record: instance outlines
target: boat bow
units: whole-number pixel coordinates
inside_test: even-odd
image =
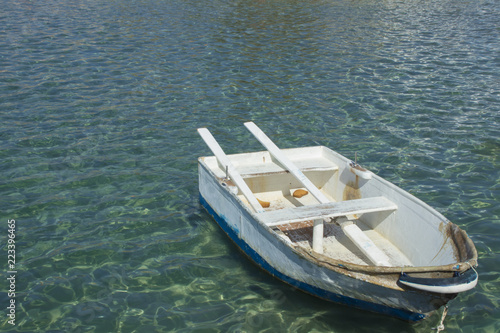
[[[404,285],[420,290],[434,293],[447,294],[454,294],[470,290],[474,288],[478,281],[478,275],[476,270],[473,267],[461,274],[457,272],[450,278],[425,278],[413,277],[403,272],[399,278],[399,282]]]

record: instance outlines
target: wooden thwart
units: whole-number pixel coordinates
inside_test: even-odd
[[[304,206],[264,212],[258,215],[261,220],[267,225],[271,227],[287,223],[294,223],[318,219],[325,219],[350,215],[359,215],[367,213],[386,211],[393,211],[397,209],[397,205],[391,201],[384,197],[374,197],[370,198],[359,199],[337,202],[330,202],[321,204]]]

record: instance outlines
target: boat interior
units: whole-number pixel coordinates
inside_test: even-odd
[[[323,146],[291,149],[284,150],[287,156],[333,205],[320,205],[317,199],[305,190],[301,182],[278,163],[268,151],[230,155],[230,160],[260,203],[267,214],[262,215],[268,226],[283,239],[307,250],[313,250],[314,218],[306,208],[319,208],[327,223],[323,223],[322,254],[331,258],[361,265],[372,265],[373,262],[352,239],[343,226],[336,221],[342,218],[357,227],[357,231],[365,235],[371,243],[383,253],[379,256],[384,258],[385,266],[413,266],[412,261],[392,242],[376,228],[389,218],[396,208],[393,203],[375,198],[371,200],[363,200],[359,185],[363,180],[348,170],[346,161],[342,160],[330,150]],[[220,165],[213,159],[210,164],[217,177],[227,180],[227,185],[231,187],[243,203],[249,204],[246,198],[231,182]],[[298,190],[308,193],[300,197],[294,194]]]

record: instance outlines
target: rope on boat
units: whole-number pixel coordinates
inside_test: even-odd
[[[300,246],[293,246],[294,250],[308,259],[324,267],[331,268],[338,268],[363,273],[374,274],[372,273],[389,274],[399,274],[403,271],[407,273],[442,272],[465,272],[469,267],[474,266],[470,261],[478,263],[474,258],[466,262],[437,266],[397,266],[393,267],[371,266],[355,264],[336,259],[317,253],[313,253],[312,250],[308,250]]]
[[[478,275],[477,271],[474,267],[470,262],[470,260],[466,261],[465,263],[469,265],[471,269],[473,269],[476,274],[477,275]],[[476,268],[477,266],[477,261],[476,263]]]
[[[448,311],[448,306],[446,305],[443,310],[443,312],[440,322],[440,324],[436,327],[432,329],[437,331],[437,333],[438,333],[444,330],[445,329],[444,322],[446,316]]]

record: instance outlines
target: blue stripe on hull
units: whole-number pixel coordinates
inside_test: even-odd
[[[425,315],[401,309],[397,309],[386,306],[357,299],[337,294],[303,282],[294,279],[278,271],[274,268],[234,232],[225,219],[217,214],[203,197],[200,193],[200,201],[202,205],[214,218],[218,224],[236,245],[253,261],[266,271],[275,277],[305,292],[326,300],[358,308],[364,310],[389,315],[406,321],[417,322],[425,318]]]

